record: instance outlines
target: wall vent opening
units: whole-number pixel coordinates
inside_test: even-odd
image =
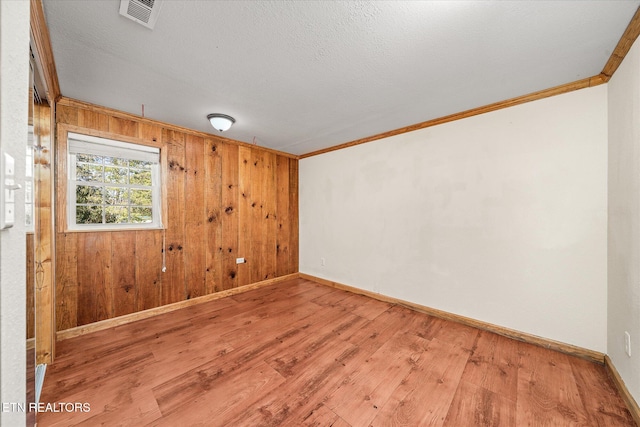
[[[157,20],[162,2],[162,0],[121,0],[119,13],[124,16],[150,29],[153,29]]]

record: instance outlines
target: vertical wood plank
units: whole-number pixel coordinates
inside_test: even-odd
[[[34,152],[34,244],[35,280],[36,284],[34,297],[36,314],[35,327],[36,363],[52,363],[55,351],[55,276],[54,191],[55,180],[54,171],[54,137],[53,133],[55,112],[46,104],[34,105],[34,146],[38,148]]]
[[[223,270],[222,285],[223,289],[228,289],[237,287],[237,263],[236,265],[238,237],[238,146],[231,144],[225,144],[224,148],[222,163],[222,204],[221,208],[222,214]]]
[[[143,140],[147,142],[156,143],[160,143],[162,140],[162,127],[160,126],[150,124],[146,123],[138,123],[138,137]]]
[[[185,160],[185,239],[184,247],[186,299],[202,296],[205,292],[205,255],[206,251],[204,220],[205,213],[204,186],[205,171],[204,164],[204,139],[191,135],[186,135]]]
[[[274,153],[268,152],[264,152],[263,156],[264,162],[264,166],[262,172],[262,201],[263,205],[262,212],[262,242],[263,246],[262,251],[262,269],[259,281],[276,277],[276,227],[277,223],[276,212],[276,194],[277,196],[275,175],[276,169],[276,157]]]
[[[252,149],[251,166],[251,190],[252,201],[251,206],[252,210],[251,231],[251,238],[252,242],[251,249],[251,282],[256,282],[261,280],[263,268],[263,250],[265,246],[263,240],[263,229],[264,225],[262,212],[264,204],[262,199],[263,195],[264,161],[262,150]]]
[[[110,116],[109,119],[109,132],[116,134],[121,135],[132,137],[138,137],[138,123],[134,121],[116,117]]]
[[[95,112],[82,109],[78,109],[78,126],[94,130],[108,132],[109,130],[109,118],[106,114],[100,113]]]
[[[112,299],[110,286],[111,234],[102,232],[78,233],[78,264],[77,268],[78,280],[78,326],[109,318],[113,312]]]
[[[57,105],[56,110],[56,119],[57,123],[67,124],[72,125],[78,125],[78,109],[74,107],[67,106],[61,105]]]
[[[34,237],[34,233],[27,233],[26,236],[26,306],[27,334],[26,338],[29,339],[35,337],[35,300],[34,296],[35,290],[35,268]]]
[[[136,232],[136,256],[135,260],[136,268],[135,272],[136,276],[137,294],[137,311],[158,307],[162,304],[161,294],[162,286],[162,240],[163,230],[141,230]]]
[[[119,316],[135,312],[136,311],[137,297],[136,295],[138,290],[135,284],[136,235],[134,231],[121,231],[111,233],[111,266],[113,266],[111,273],[111,292],[113,296],[113,316]]]
[[[167,304],[183,300],[186,294],[184,278],[184,250],[185,200],[184,196],[185,166],[185,134],[165,129],[163,133],[163,141],[167,144],[168,160],[167,193],[167,210],[166,251],[166,272],[163,276],[162,287],[162,303]]]
[[[55,147],[56,155],[56,160],[55,164],[56,172],[55,189],[56,187],[55,200],[55,205],[56,209],[55,216],[55,231],[58,233],[64,233],[66,227],[67,221],[66,203],[67,197],[67,176],[68,172],[67,157],[67,130],[65,125],[57,125],[57,135]]]
[[[238,256],[247,259],[247,262],[238,265],[238,286],[243,286],[251,283],[251,266],[255,262],[252,258],[252,241],[251,237],[252,231],[252,197],[251,174],[253,169],[251,152],[251,148],[244,146],[239,147],[238,166],[239,170],[238,207],[239,211],[238,246]]]
[[[299,219],[298,196],[298,160],[290,159],[289,190],[289,208],[290,216],[289,220],[290,234],[290,242],[289,246],[290,254],[289,258],[290,262],[289,267],[289,273],[293,273],[298,272],[299,268]]]
[[[222,159],[220,153],[226,149],[223,143],[216,140],[207,140],[205,143],[205,167],[206,171],[205,186],[206,219],[205,223],[206,249],[206,292],[211,293],[223,290],[222,281],[223,274],[222,263],[223,254],[222,237],[222,218],[223,212],[221,208],[222,180]]]
[[[77,243],[78,233],[58,233],[56,241],[56,330],[60,331],[78,326],[78,314],[77,310],[78,298],[77,265],[78,248]]]
[[[289,274],[289,260],[290,230],[289,223],[290,219],[289,210],[289,158],[282,156],[277,156],[276,163],[276,222],[276,276],[280,276]]]

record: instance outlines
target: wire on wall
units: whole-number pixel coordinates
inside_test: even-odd
[[[162,254],[162,271],[163,273],[166,272],[166,229],[163,229],[163,235]]]

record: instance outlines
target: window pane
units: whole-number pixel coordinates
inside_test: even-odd
[[[76,203],[83,204],[102,204],[102,191],[101,187],[89,186],[78,185],[76,188]]]
[[[102,224],[102,206],[76,206],[76,224]]]
[[[79,181],[102,182],[102,166],[80,163],[76,163],[76,179]]]
[[[127,168],[114,167],[105,167],[105,182],[111,183],[115,183],[126,184],[127,174]]]
[[[25,225],[29,226],[33,225],[33,205],[31,204],[26,204],[25,207]]]
[[[32,181],[26,181],[25,184],[25,203],[32,203]]]
[[[104,165],[125,166],[126,168],[128,160],[127,159],[112,157],[104,157]]]
[[[159,162],[159,150],[120,141],[69,133],[68,143],[70,164],[68,170],[68,193],[67,202],[70,203],[69,227],[77,229],[115,230],[137,228],[149,228],[161,223],[159,207],[160,201],[155,198],[160,197]]]
[[[105,187],[105,203],[111,205],[128,205],[129,201],[128,188],[110,187]]]
[[[78,162],[84,162],[101,164],[102,162],[102,157],[100,156],[85,154],[79,154],[81,153],[75,155]]]
[[[128,223],[128,207],[106,206],[106,213],[105,217],[106,223]]]
[[[133,168],[145,169],[150,170],[152,165],[152,163],[151,162],[136,160],[129,160],[129,166]]]
[[[152,190],[147,190],[131,189],[131,204],[141,206],[152,206]]]
[[[151,223],[153,219],[152,212],[152,208],[148,207],[131,207],[131,223]]]
[[[144,170],[130,169],[130,184],[149,186],[152,186],[151,171],[149,170]]]

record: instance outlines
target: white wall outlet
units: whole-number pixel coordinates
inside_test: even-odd
[[[631,347],[630,336],[629,332],[625,331],[624,334],[625,352],[629,358],[630,356],[631,358]]]
[[[326,264],[326,262],[324,257],[323,257],[321,258],[320,259],[320,264],[323,268]]]
[[[236,264],[241,264],[246,263],[246,262],[245,258],[236,258]]]

